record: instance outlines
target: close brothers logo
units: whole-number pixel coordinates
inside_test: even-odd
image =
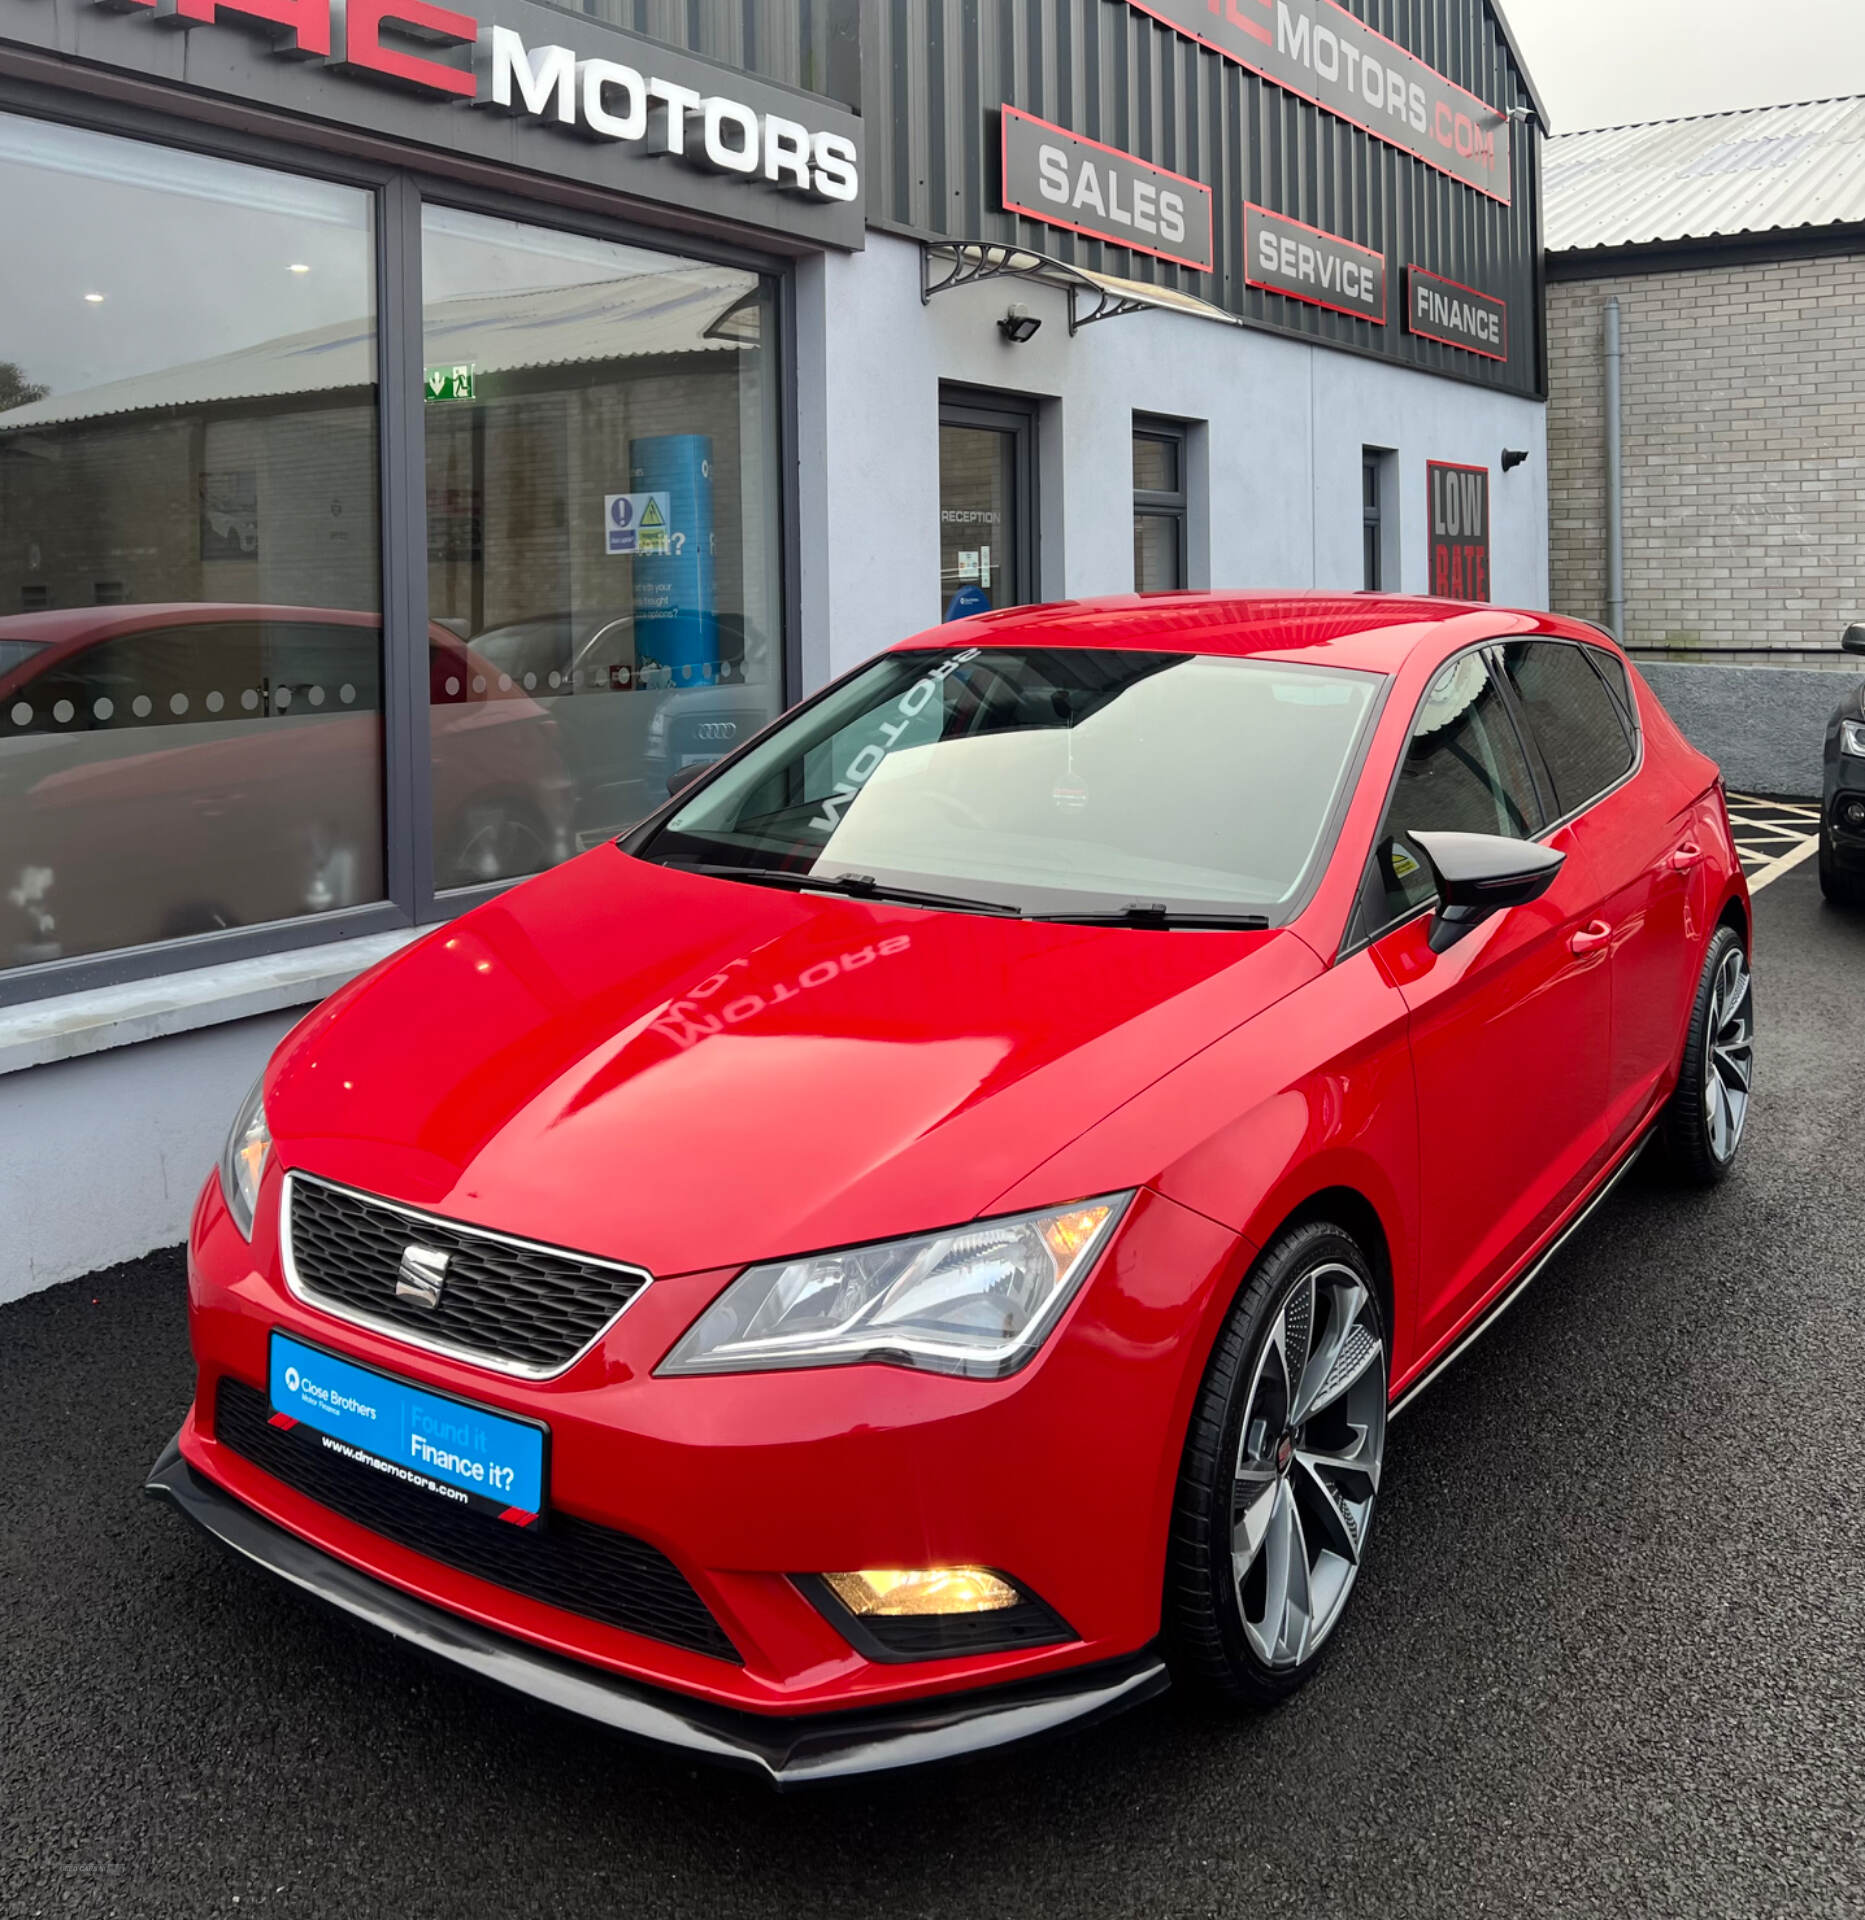
[[[618,61],[581,57],[560,44],[527,48],[519,33],[424,0],[202,0],[98,0],[98,4],[172,26],[259,25],[280,54],[320,60],[334,70],[545,122],[585,138],[622,143],[818,200],[853,203],[860,192],[858,152],[849,138],[750,107],[726,95],[705,95]]]

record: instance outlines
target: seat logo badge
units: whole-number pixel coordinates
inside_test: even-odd
[[[440,1304],[451,1255],[418,1245],[409,1245],[401,1253],[395,1296],[430,1310],[437,1308]]]

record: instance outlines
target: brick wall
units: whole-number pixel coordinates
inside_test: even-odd
[[[1645,658],[1731,663],[1839,665],[1838,638],[1847,622],[1865,618],[1865,253],[1854,256],[1552,283],[1549,288],[1551,557],[1554,607],[1596,621],[1605,611],[1603,312],[1610,296],[1621,301],[1624,339],[1625,561],[1629,645]]]

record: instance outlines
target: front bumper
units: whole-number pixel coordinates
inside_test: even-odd
[[[457,1667],[630,1736],[755,1771],[781,1789],[963,1757],[1068,1727],[1083,1727],[1157,1695],[1169,1685],[1164,1663],[1153,1650],[1021,1683],[872,1709],[781,1718],[751,1714],[642,1686],[519,1642],[371,1578],[286,1531],[215,1485],[183,1458],[177,1436],[154,1464],[144,1490],[170,1503],[231,1550],[356,1618]]]

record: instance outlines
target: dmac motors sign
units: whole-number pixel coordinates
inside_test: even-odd
[[[1268,80],[1505,204],[1513,198],[1509,116],[1461,87],[1330,0],[1122,0]]]
[[[89,60],[184,81],[268,106],[533,170],[855,249],[865,241],[858,119],[830,102],[791,92],[532,0],[485,0],[486,19],[426,0],[32,0],[0,0],[0,38],[58,49],[80,42]],[[199,60],[170,33],[156,28],[202,31]]]

